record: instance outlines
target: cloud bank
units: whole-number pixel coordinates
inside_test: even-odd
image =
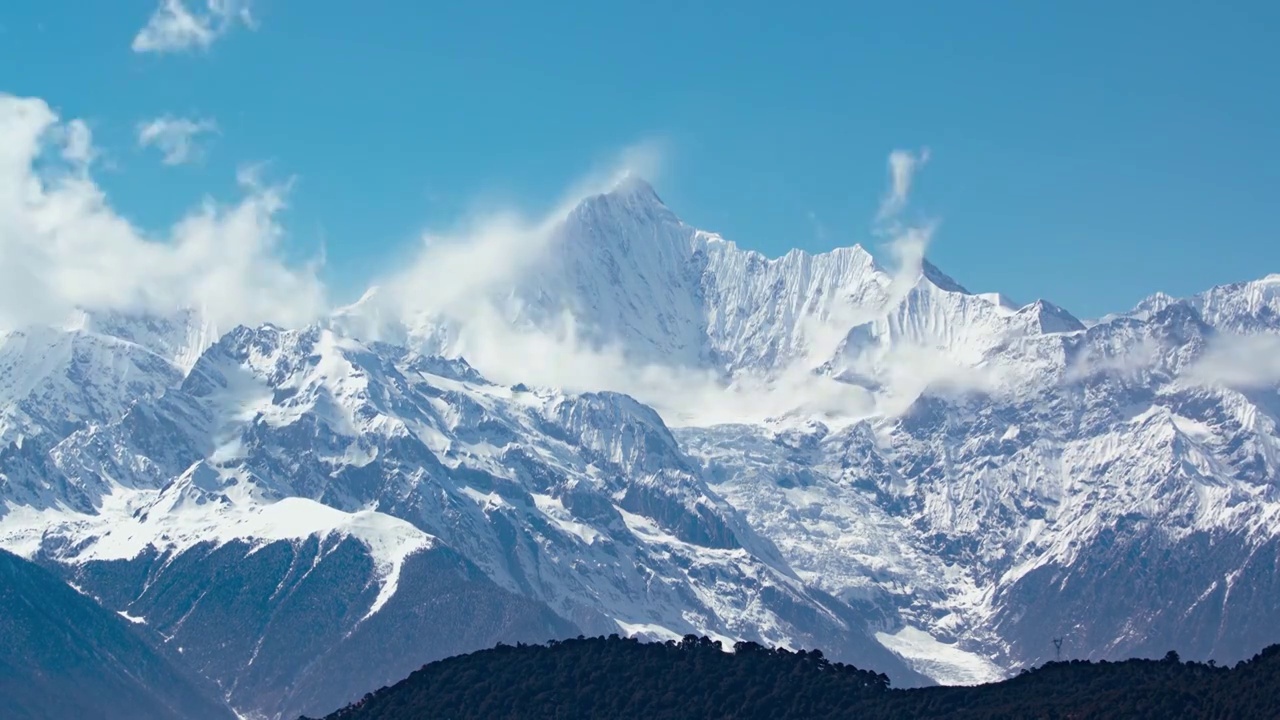
[[[169,53],[196,50],[206,50],[217,40],[239,24],[252,28],[255,23],[250,7],[250,0],[204,0],[204,9],[189,10],[186,0],[162,0],[132,42],[132,51],[139,53]]]
[[[150,237],[112,209],[90,172],[96,154],[88,126],[75,120],[65,122],[42,100],[0,94],[0,330],[40,323],[58,324],[77,309],[171,312],[182,307],[201,309],[218,327],[269,322],[298,326],[317,319],[326,309],[325,291],[313,267],[292,267],[281,259],[278,246],[283,232],[276,218],[285,205],[288,185],[264,184],[248,172],[239,177],[242,197],[227,205],[206,198],[162,237]]]

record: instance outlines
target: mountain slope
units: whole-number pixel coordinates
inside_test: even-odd
[[[1232,660],[1259,650],[1280,618],[1276,581],[1280,375],[1257,351],[1280,348],[1280,285],[1272,276],[1183,299],[1154,295],[1133,311],[1086,325],[1043,300],[1019,308],[996,294],[974,294],[927,262],[886,271],[859,247],[769,259],[682,223],[642,181],[632,178],[552,223],[547,253],[481,302],[492,314],[394,309],[376,291],[314,328],[237,328],[215,340],[193,312],[164,318],[118,315],[9,335],[0,351],[10,361],[0,459],[0,546],[59,565],[105,606],[143,619],[242,709],[271,717],[326,711],[429,660],[506,641],[616,632],[660,641],[689,634],[827,650],[833,658],[886,672],[896,684],[981,682],[1051,657],[1055,636],[1072,657],[1112,658],[1179,647],[1191,657]],[[581,393],[519,380],[560,362],[562,323],[569,325]],[[462,359],[475,321],[498,351],[502,384]],[[595,385],[675,400],[674,408],[717,411],[678,415]],[[555,340],[531,346],[505,342],[526,332]],[[607,384],[590,364],[612,362]]]
[[[4,717],[16,719],[87,717],[135,720],[171,718],[185,720],[230,720],[236,716],[211,692],[212,688],[184,672],[150,646],[127,620],[80,594],[46,570],[9,553],[0,550],[0,636],[0,697],[4,697]]]
[[[117,420],[75,431],[43,455],[14,452],[10,473],[45,477],[48,491],[67,495],[39,505],[11,502],[0,527],[4,545],[56,560],[106,606],[145,620],[201,672],[217,681],[237,708],[276,716],[332,710],[372,683],[387,682],[430,659],[487,646],[499,639],[543,640],[591,630],[667,638],[691,632],[801,646],[825,642],[834,654],[882,668],[906,685],[925,681],[870,638],[872,615],[800,582],[778,553],[705,485],[657,413],[627,397],[606,393],[578,395],[493,385],[465,364],[382,344],[365,345],[320,328],[291,330],[237,328],[207,350],[181,382],[154,399],[136,402]],[[406,639],[402,649],[386,645],[388,635]]]
[[[1113,319],[1079,332],[1036,336],[1002,346],[980,360],[998,381],[972,390],[928,390],[900,416],[874,418],[835,428],[819,423],[684,429],[678,434],[686,450],[703,460],[713,486],[775,542],[802,577],[841,597],[875,598],[900,610],[904,628],[882,638],[903,653],[922,652],[916,666],[941,679],[975,677],[978,657],[1016,666],[1053,658],[1050,637],[1065,637],[1064,650],[1077,657],[1115,658],[1179,647],[1190,657],[1235,661],[1258,651],[1280,619],[1280,603],[1274,601],[1280,512],[1276,385],[1238,389],[1205,378],[1205,361],[1227,336],[1199,313],[1205,297],[1215,298],[1231,329],[1269,319],[1272,305],[1257,304],[1257,286],[1248,284],[1184,301],[1173,301],[1149,315]]]
[[[1135,310],[1086,326],[1065,310],[1041,300],[1019,308],[996,294],[973,294],[928,263],[890,273],[858,246],[816,256],[795,252],[773,261],[682,223],[642,181],[631,178],[609,193],[587,198],[557,226],[553,248],[533,272],[491,300],[512,328],[555,334],[557,318],[572,315],[575,337],[597,347],[621,349],[639,368],[651,363],[711,370],[724,379],[789,377],[757,401],[780,418],[763,424],[752,410],[745,426],[705,424],[679,413],[681,447],[698,459],[712,489],[745,514],[752,528],[771,540],[803,579],[849,601],[868,602],[894,621],[878,633],[883,642],[938,678],[961,682],[988,678],[1053,652],[1047,638],[1068,635],[1073,654],[1104,658],[1180,645],[1200,656],[1235,660],[1259,649],[1258,629],[1280,610],[1264,593],[1273,581],[1279,377],[1264,356],[1280,347],[1280,303],[1275,276],[1213,289],[1188,299],[1154,296]],[[423,330],[416,336],[432,350],[455,352],[441,333]],[[1156,564],[1154,574],[1111,570],[1140,558]],[[1131,609],[1127,583],[1138,583],[1143,604]],[[815,388],[803,384],[815,375],[839,381]],[[1095,593],[1108,611],[1096,614],[1088,606]],[[1194,631],[1174,618],[1203,617]],[[689,395],[691,403],[717,401],[705,393]]]

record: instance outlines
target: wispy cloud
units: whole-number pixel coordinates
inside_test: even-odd
[[[133,39],[132,50],[141,53],[166,53],[206,49],[237,25],[253,28],[255,23],[250,6],[251,0],[203,0],[204,7],[200,10],[200,1],[196,0],[196,10],[190,9],[187,4],[188,0],[162,0],[146,24]]]
[[[294,326],[315,320],[326,308],[324,289],[313,267],[293,267],[282,260],[278,247],[282,231],[276,219],[286,202],[287,185],[261,183],[248,176],[241,177],[242,198],[227,205],[207,198],[161,238],[150,237],[116,212],[91,174],[95,152],[89,128],[79,121],[62,122],[43,100],[0,95],[0,329],[61,322],[76,308],[169,311],[182,307],[200,308],[221,327],[267,321]]]
[[[200,135],[218,132],[217,123],[210,119],[201,119],[179,118],[168,115],[140,123],[137,128],[137,140],[140,147],[154,147],[161,152],[164,165],[178,165],[199,160],[203,151],[197,140]]]
[[[1186,378],[1194,382],[1215,385],[1221,385],[1244,390],[1263,388],[1273,388],[1280,384],[1280,336],[1272,334],[1224,335],[1213,338],[1203,356],[1188,371]]]
[[[809,211],[806,215],[813,229],[814,239],[821,243],[827,243],[829,235],[827,228],[814,211]]]
[[[888,160],[888,166],[890,174],[890,187],[882,199],[877,216],[878,222],[887,222],[897,217],[906,207],[916,172],[928,161],[930,154],[928,148],[923,148],[919,151],[896,150],[891,153]]]
[[[917,226],[906,225],[898,220],[908,203],[913,175],[929,156],[926,148],[917,154],[904,150],[894,150],[888,158],[889,186],[872,225],[873,234],[885,240],[884,246],[893,263],[884,292],[873,305],[839,305],[829,316],[808,318],[800,329],[809,347],[803,362],[807,369],[829,362],[845,342],[851,329],[886,316],[900,305],[920,279],[925,252],[936,229],[936,223],[930,221]]]
[[[929,150],[924,148],[917,152],[899,149],[890,153],[888,161],[889,183],[875,220],[873,231],[877,236],[889,238],[886,247],[895,264],[885,311],[895,308],[920,278],[926,251],[936,229],[936,222],[930,221],[917,225],[906,225],[900,219],[909,202],[914,176],[929,159]]]

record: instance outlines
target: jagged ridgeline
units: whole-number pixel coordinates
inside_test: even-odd
[[[927,262],[907,275],[882,268],[862,247],[770,259],[682,222],[648,186],[634,179],[582,202],[553,227],[537,271],[492,288],[479,317],[464,303],[410,311],[376,291],[308,327],[223,327],[202,309],[157,313],[91,308],[50,325],[0,329],[0,548],[44,565],[137,633],[160,639],[183,670],[204,678],[241,715],[274,718],[324,715],[435,660],[513,642],[616,633],[663,641],[689,635],[822,649],[831,659],[884,673],[894,686],[989,683],[1056,657],[1098,660],[1160,655],[1174,647],[1189,659],[1235,663],[1280,640],[1280,381],[1262,361],[1280,354],[1280,274],[1179,299],[1155,294],[1128,312],[1086,323],[1043,301],[1019,305],[998,294],[974,294]],[[627,359],[616,382],[541,372],[520,337],[558,337],[568,307],[577,345]],[[869,397],[885,412],[841,414]]]
[[[326,720],[396,720],[438,718],[625,718],[807,718],[1280,718],[1280,644],[1232,667],[1181,661],[1173,651],[1161,660],[1053,662],[1003,682],[971,687],[939,687],[905,690],[891,689],[887,676],[828,661],[819,650],[792,652],[741,642],[728,654],[718,641],[688,635],[680,642],[644,643],[615,636],[534,645],[502,646],[429,664],[400,683],[371,694]]]

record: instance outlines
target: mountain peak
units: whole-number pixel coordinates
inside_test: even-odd
[[[1033,317],[1038,324],[1042,332],[1049,333],[1073,332],[1085,329],[1085,325],[1064,308],[1039,298],[1033,303],[1022,308],[1018,312]]]
[[[620,198],[632,198],[640,200],[651,201],[662,205],[662,200],[648,181],[639,175],[629,170],[616,178],[611,188],[606,194]]]
[[[936,286],[944,291],[955,292],[963,294],[971,294],[970,292],[953,279],[927,260],[922,260],[921,265],[922,275]]]
[[[570,222],[585,223],[591,226],[623,224],[626,228],[615,228],[615,232],[625,235],[634,233],[636,223],[649,224],[680,224],[679,219],[663,202],[648,182],[640,176],[629,171],[616,177],[606,190],[584,197],[569,215]]]

